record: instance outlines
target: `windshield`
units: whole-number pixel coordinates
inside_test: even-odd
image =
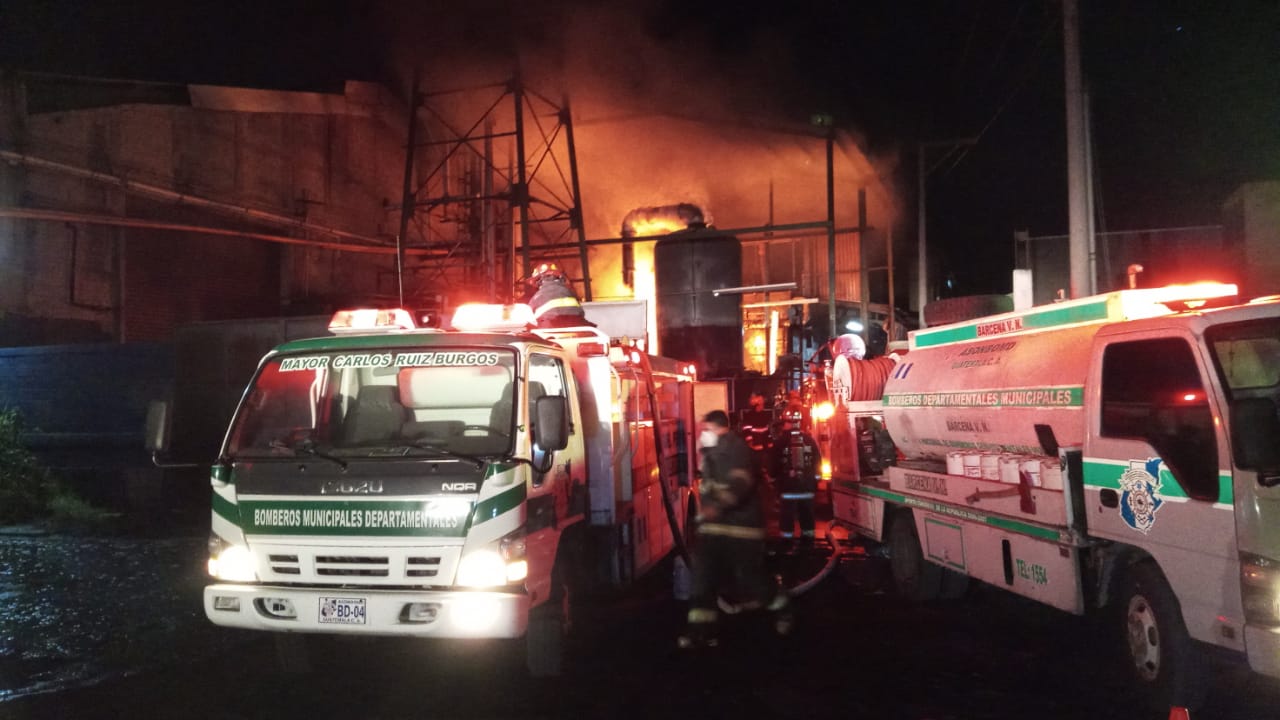
[[[1206,336],[1220,378],[1230,400],[1262,396],[1276,401],[1280,383],[1280,317],[1261,320],[1220,325],[1209,329]]]
[[[281,356],[267,362],[249,390],[236,419],[227,451],[234,457],[311,455],[353,457],[418,453],[472,456],[509,455],[513,425],[513,383],[516,354],[511,350],[457,347],[427,351],[365,350]]]

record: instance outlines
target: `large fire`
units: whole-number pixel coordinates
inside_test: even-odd
[[[691,228],[704,226],[708,223],[703,212],[698,206],[688,203],[683,203],[676,205],[637,208],[628,213],[622,222],[621,237],[653,237]]]

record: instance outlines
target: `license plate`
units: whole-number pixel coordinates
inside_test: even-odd
[[[323,597],[319,598],[319,622],[334,624],[366,624],[366,600],[362,598]]]

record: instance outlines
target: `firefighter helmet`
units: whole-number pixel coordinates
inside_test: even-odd
[[[542,263],[531,274],[530,279],[537,284],[547,280],[555,280],[563,282],[567,280],[567,275],[554,263]]]

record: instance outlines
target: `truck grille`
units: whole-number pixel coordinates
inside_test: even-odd
[[[301,573],[301,568],[299,567],[297,555],[280,555],[272,554],[268,556],[271,566],[272,571],[279,574],[292,575],[297,575]]]
[[[320,576],[362,577],[385,577],[389,576],[388,557],[384,556],[338,556],[316,555],[315,560],[315,573]]]
[[[376,585],[424,585],[449,584],[452,580],[459,559],[461,548],[457,546],[379,549],[374,553],[360,554],[351,553],[349,548],[306,548],[294,546],[274,552],[275,548],[262,548],[266,560],[263,581],[275,580],[292,583],[348,585],[353,584]]]
[[[436,577],[441,560],[439,556],[434,557],[411,557],[407,558],[407,563],[406,576],[411,577]]]

